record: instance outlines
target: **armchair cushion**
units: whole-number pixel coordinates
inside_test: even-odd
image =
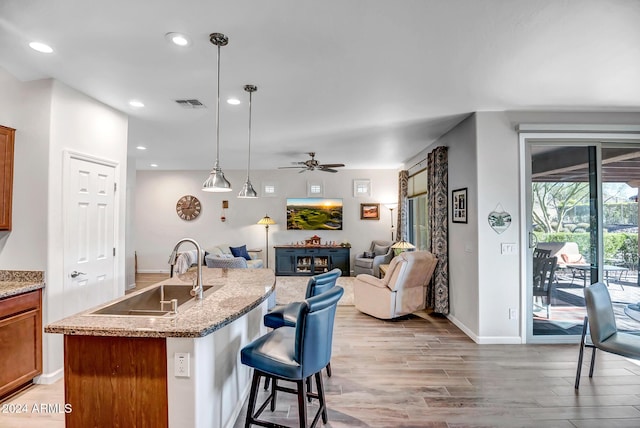
[[[373,252],[375,256],[383,255],[387,253],[389,251],[390,245],[385,246],[376,244],[373,248]]]

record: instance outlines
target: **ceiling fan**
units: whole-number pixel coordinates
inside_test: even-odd
[[[292,162],[295,166],[283,167],[279,167],[279,169],[294,168],[302,168],[301,172],[318,170],[321,171],[334,173],[339,172],[333,168],[343,167],[346,165],[342,164],[320,164],[315,158],[315,152],[310,152],[308,153],[311,157],[311,159],[304,161]]]

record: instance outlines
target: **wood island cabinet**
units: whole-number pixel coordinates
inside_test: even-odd
[[[343,276],[350,276],[350,248],[340,247],[312,246],[299,247],[295,246],[275,246],[276,260],[276,275],[282,276],[303,275],[314,275],[330,271],[335,268],[341,268]]]
[[[14,149],[14,143],[15,129],[0,126],[0,230],[11,231],[12,205],[13,175]]]
[[[42,326],[41,303],[41,289],[5,298],[0,300],[0,348],[2,352],[0,356],[0,397],[5,396],[31,382],[33,378],[42,373]]]

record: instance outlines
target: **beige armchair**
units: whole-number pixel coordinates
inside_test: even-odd
[[[426,294],[426,287],[434,272],[438,260],[432,253],[425,251],[414,251],[412,252],[404,252],[392,259],[386,274],[382,279],[366,274],[357,275],[354,284],[354,299],[356,308],[362,312],[381,319],[390,319],[406,315],[425,308]]]

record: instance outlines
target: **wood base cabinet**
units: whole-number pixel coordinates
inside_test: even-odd
[[[65,414],[65,424],[66,428],[105,427],[147,427],[160,428],[168,426],[167,366],[166,355],[166,340],[162,338],[141,338],[86,336],[65,335],[64,342],[65,364],[64,368],[65,388],[65,403],[71,406],[71,411]]]
[[[33,378],[42,373],[42,326],[41,303],[41,289],[0,300],[0,367],[0,398],[10,395],[11,393],[32,382]]]
[[[309,275],[309,276],[327,272],[335,268],[341,268],[343,276],[350,276],[350,249],[342,247],[322,247],[324,246],[311,247],[275,246],[276,260],[276,275],[283,276],[289,276],[298,275],[302,276]]]

